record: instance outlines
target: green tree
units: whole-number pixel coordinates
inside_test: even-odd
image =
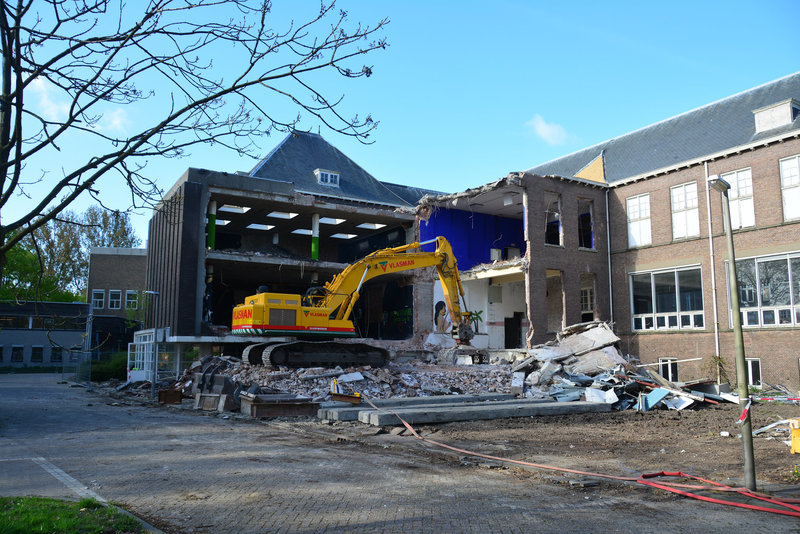
[[[130,195],[132,205],[154,205],[163,193],[144,169],[149,158],[186,156],[196,145],[212,145],[236,151],[239,155],[258,155],[258,137],[299,128],[304,115],[334,131],[366,141],[376,124],[370,116],[345,116],[336,77],[355,78],[370,76],[373,68],[362,63],[360,57],[387,46],[380,33],[388,20],[382,20],[372,27],[354,23],[331,2],[309,13],[309,3],[291,3],[293,9],[306,10],[303,20],[282,20],[273,15],[270,0],[150,0],[141,3],[112,0],[0,0],[0,71],[0,277],[8,252],[38,229],[63,215],[76,199],[87,194],[98,198],[102,188]],[[135,130],[116,128],[121,109],[141,118]],[[75,164],[64,160],[62,146],[72,147],[71,155],[82,154]],[[52,106],[39,108],[31,104],[45,91]],[[7,213],[13,202],[16,214]]]
[[[8,252],[6,268],[4,272],[3,282],[0,286],[0,300],[19,301],[53,301],[70,302],[83,300],[82,295],[63,288],[62,284],[54,275],[46,273],[42,258],[38,251],[27,247],[25,242],[21,242]]]

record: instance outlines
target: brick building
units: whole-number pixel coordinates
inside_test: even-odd
[[[150,301],[143,292],[146,286],[147,250],[142,248],[94,247],[90,251],[89,274],[87,288],[87,302],[91,307],[90,326],[91,330],[89,347],[95,355],[127,350],[127,344],[133,340],[133,332],[140,327],[144,316],[144,309]]]
[[[712,377],[725,370],[729,379],[736,380],[726,265],[727,253],[722,216],[722,196],[707,186],[708,177],[718,175],[731,184],[730,196],[748,370],[751,385],[782,384],[796,391],[800,384],[800,72],[697,109],[462,193],[423,198],[418,207],[421,237],[442,234],[461,247],[455,249],[472,309],[483,310],[491,348],[521,346],[519,323],[528,345],[547,341],[563,326],[591,319],[612,321],[624,349],[647,363],[657,363],[661,373],[675,381]]]
[[[415,217],[412,206],[428,191],[379,181],[318,135],[294,131],[249,172],[235,174],[191,168],[169,190],[150,221],[147,263],[147,289],[159,295],[157,303],[148,310],[147,326],[168,330],[162,341],[179,353],[196,349],[202,354],[219,350],[234,355],[246,345],[263,339],[230,335],[232,309],[263,285],[273,292],[303,294],[310,286],[328,281],[353,261],[373,251],[414,241]],[[353,316],[360,336],[400,341],[420,329],[413,321],[432,322],[432,310],[427,321],[405,311],[413,309],[416,299],[425,298],[425,289],[412,283],[408,276],[389,276],[366,283]],[[385,318],[397,317],[403,320],[393,323]]]

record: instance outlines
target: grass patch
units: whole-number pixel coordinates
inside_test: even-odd
[[[85,498],[77,502],[37,497],[2,497],[0,501],[0,534],[17,534],[39,532],[55,533],[100,534],[125,534],[144,533],[144,529],[136,519],[120,512],[112,507],[106,507],[95,499]]]

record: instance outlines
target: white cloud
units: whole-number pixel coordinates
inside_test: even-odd
[[[30,84],[29,89],[34,95],[38,96],[38,101],[35,105],[39,112],[46,120],[55,121],[62,121],[66,118],[69,108],[68,104],[57,102],[57,95],[52,84],[41,78],[36,78]]]
[[[532,130],[535,135],[551,145],[559,145],[566,142],[569,136],[567,132],[563,126],[559,124],[546,122],[541,115],[537,114],[530,120],[524,124]]]
[[[125,109],[118,107],[104,114],[97,126],[97,129],[106,132],[123,132],[127,129],[131,122]]]

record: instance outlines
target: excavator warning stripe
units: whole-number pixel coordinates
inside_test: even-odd
[[[260,325],[237,325],[232,328],[236,333],[261,334],[269,334],[289,332],[290,333],[329,334],[334,333],[344,335],[355,335],[355,328],[333,327],[312,327],[292,326],[284,325],[280,326]]]

